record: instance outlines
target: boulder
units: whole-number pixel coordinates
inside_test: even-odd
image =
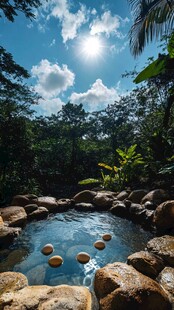
[[[39,206],[45,207],[49,212],[57,212],[58,205],[56,199],[57,198],[46,196],[42,197],[38,197],[38,199],[34,202]]]
[[[171,301],[173,304],[173,309],[174,307],[174,268],[170,267],[165,267],[161,272],[157,278],[158,279],[156,279],[163,288],[169,293],[169,297]]]
[[[130,266],[131,265],[137,270],[145,275],[155,279],[164,267],[164,263],[162,259],[158,256],[153,254],[146,251],[139,251],[141,252],[137,252],[131,255],[127,258],[127,262]]]
[[[19,290],[27,286],[28,285],[28,281],[26,277],[23,274],[15,272],[1,272],[0,275],[0,296],[5,293],[10,294],[10,292],[14,292]],[[1,307],[1,303],[0,305],[0,309],[2,309]]]
[[[138,189],[140,190],[136,190],[132,191],[128,197],[128,200],[132,201],[131,202],[140,204],[142,199],[148,192],[147,190],[143,189]]]
[[[165,262],[171,266],[174,266],[174,236],[165,235],[165,236],[153,238],[147,243],[147,247],[148,251],[152,252],[152,253],[157,255],[161,257]]]
[[[26,223],[27,215],[23,207],[15,206],[8,206],[10,207],[0,208],[0,213],[2,217],[4,222],[7,222],[9,226],[22,226]]]
[[[173,229],[174,227],[174,200],[171,200],[164,202],[159,205],[156,209],[154,215],[154,223],[158,230],[159,228],[159,230],[162,229],[162,230]]]
[[[168,199],[168,195],[167,192],[161,189],[156,189],[152,191],[151,191],[146,195],[142,198],[141,203],[141,204],[145,204],[146,200],[147,201],[153,202],[153,204],[158,205]]]
[[[105,210],[109,210],[107,209],[111,208],[113,200],[114,200],[114,196],[109,193],[105,192],[98,192],[96,196],[93,199],[93,203],[99,208],[97,209]]]
[[[82,191],[75,195],[73,198],[75,202],[75,203],[79,203],[83,202],[87,203],[91,203],[93,202],[93,198],[98,194],[94,191],[89,190],[85,190],[83,191]]]
[[[0,226],[3,226],[4,224],[3,218],[0,216]]]
[[[116,196],[117,200],[122,201],[125,199],[127,199],[130,193],[130,191],[122,191]]]
[[[24,195],[17,195],[13,197],[11,204],[13,206],[19,206],[23,207],[28,204],[30,203],[30,199]]]
[[[144,310],[168,310],[172,308],[167,295],[160,285],[156,282],[148,277],[140,273],[135,269],[133,267],[123,263],[114,263],[108,265],[96,271],[94,282],[94,289],[97,297],[98,297],[100,305],[100,310],[125,310],[129,309]]]
[[[24,206],[25,211],[27,214],[31,213],[36,210],[38,209],[38,208],[37,204],[29,204]]]
[[[86,203],[82,202],[83,203],[76,203],[74,207],[76,210],[81,211],[88,211],[86,212],[90,211],[94,211],[96,210],[96,206],[94,206],[94,205],[90,203]]]
[[[20,234],[21,230],[21,228],[18,228],[10,227],[3,225],[5,226],[0,226],[0,247],[2,247],[6,246],[11,243],[13,242],[14,238],[18,236]]]
[[[144,220],[146,216],[146,211],[144,207],[142,205],[138,204],[132,203],[129,209],[130,219],[131,217],[132,221],[134,221],[138,223],[140,223],[144,222]]]
[[[28,251],[26,249],[20,248],[21,249],[17,249],[10,251],[10,252],[6,258],[1,262],[0,263],[0,270],[4,272],[8,270],[13,270],[14,266],[18,264],[24,260],[28,255]]]
[[[96,306],[92,304],[92,296],[88,289],[84,287],[76,286],[71,286],[63,285],[52,287],[46,286],[28,286],[21,289],[21,290],[9,293],[4,293],[0,298],[1,309],[6,309],[11,310],[18,309],[53,310],[69,310],[67,309],[76,310],[97,310]]]
[[[42,207],[38,207],[36,210],[30,213],[29,213],[27,217],[29,221],[34,220],[41,220],[47,217],[49,213],[47,209],[48,208]]]
[[[128,208],[125,206],[124,202],[120,201],[113,201],[112,207],[110,208],[110,212],[115,215],[120,217],[127,218],[129,214]]]
[[[72,199],[67,199],[63,198],[65,199],[58,199],[57,202],[58,206],[57,211],[59,212],[63,212],[68,210],[73,206],[74,202]]]

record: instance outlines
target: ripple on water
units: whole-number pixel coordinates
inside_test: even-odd
[[[153,236],[148,232],[143,231],[140,227],[125,219],[119,218],[107,212],[97,213],[99,212],[88,213],[78,212],[73,209],[65,213],[53,215],[46,220],[35,222],[28,224],[14,244],[8,249],[7,254],[0,264],[0,271],[11,270],[21,272],[27,276],[30,285],[42,284],[51,285],[67,284],[72,285],[84,285],[91,288],[95,271],[107,264],[116,261],[125,262],[129,255],[144,248],[148,240]],[[106,243],[106,248],[101,251],[97,250],[93,245],[96,240],[101,239],[104,233],[111,233],[112,239]],[[54,255],[60,255],[64,260],[64,264],[57,268],[53,268],[48,265],[48,259]],[[91,256],[91,260],[87,264],[83,265],[76,260],[76,255],[80,252],[86,252]],[[44,256],[40,251],[46,243],[51,243],[54,247],[54,252],[48,256]],[[21,257],[19,254],[19,261],[12,253],[19,250],[25,254]]]

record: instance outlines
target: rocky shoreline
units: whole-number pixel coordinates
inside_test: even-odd
[[[109,211],[116,215],[130,220],[141,225],[145,229],[155,231],[156,237],[148,242],[146,248],[139,252],[134,253],[127,258],[127,263],[115,262],[97,270],[94,281],[94,287],[95,295],[85,287],[61,285],[52,287],[50,286],[28,286],[28,282],[25,276],[19,273],[11,272],[6,272],[0,273],[0,309],[45,309],[49,310],[57,309],[90,310],[140,309],[153,310],[174,309],[174,200],[171,200],[167,192],[161,189],[157,189],[149,192],[143,189],[132,191],[126,190],[119,193],[104,191],[86,190],[77,194],[71,199],[58,199],[51,197],[38,197],[34,195],[18,195],[13,198],[11,205],[0,209],[0,249],[13,242],[14,238],[19,235],[22,229],[28,221],[45,219],[51,213],[64,212],[72,208],[85,212],[100,211]]]

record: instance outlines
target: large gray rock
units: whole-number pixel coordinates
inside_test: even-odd
[[[13,197],[11,204],[13,206],[19,206],[23,207],[28,204],[30,203],[30,199],[24,195],[17,195]]]
[[[22,226],[26,223],[27,215],[23,207],[15,206],[8,206],[10,207],[0,208],[0,214],[3,219],[4,222],[8,223],[9,226]]]
[[[112,263],[114,264],[109,264],[102,268],[97,271],[95,276],[94,285],[95,293],[99,300],[100,304],[100,310],[126,310],[130,309],[143,310],[166,310],[171,309],[171,305],[169,301],[168,296],[158,283],[151,279],[140,273],[135,269],[133,267],[123,263]]]
[[[91,203],[93,202],[93,198],[96,196],[97,192],[89,190],[85,190],[83,191],[82,191],[76,194],[73,198],[74,199],[75,203],[79,203],[83,202],[87,203]]]
[[[17,309],[46,310],[97,310],[97,305],[92,305],[92,296],[88,289],[84,287],[76,286],[71,286],[63,285],[52,287],[46,286],[28,286],[21,289],[17,291],[13,291],[5,293],[0,296],[0,309],[12,310]]]
[[[164,267],[164,263],[162,259],[158,256],[153,254],[146,251],[139,251],[141,252],[137,252],[131,255],[127,258],[127,262],[130,266],[131,265],[137,270],[145,275],[155,279]]]
[[[163,202],[167,200],[168,198],[168,193],[162,189],[156,189],[152,191],[151,191],[146,195],[142,198],[141,203],[142,204],[143,204],[147,201],[153,202],[153,204],[158,205]]]
[[[156,209],[154,215],[154,223],[158,230],[159,229],[165,230],[169,229],[173,229],[174,227],[174,200],[170,200],[165,202],[164,202],[159,205]]]
[[[169,293],[169,299],[170,297],[172,304],[173,302],[173,310],[174,308],[174,268],[170,267],[165,267],[161,272],[158,277],[157,280],[162,287]]]
[[[166,235],[165,236],[153,238],[147,243],[147,247],[148,251],[152,252],[152,253],[156,254],[162,258],[165,262],[171,266],[174,266],[174,236],[170,236]]]
[[[57,212],[63,212],[68,210],[73,206],[74,202],[72,199],[58,199],[57,202],[58,206],[57,210],[59,211]]]
[[[116,196],[117,200],[122,201],[125,199],[127,199],[130,193],[130,191],[124,191],[126,190],[122,191]]]
[[[31,213],[36,210],[38,209],[38,208],[37,204],[29,204],[24,206],[25,211],[27,214]]]
[[[141,203],[142,198],[148,193],[148,191],[144,189],[138,189],[140,190],[136,190],[132,191],[128,197],[128,200],[132,201],[134,203],[139,203],[137,204]]]
[[[0,227],[0,247],[3,247],[8,245],[13,242],[14,238],[18,236],[20,234],[21,230],[21,228],[8,227],[8,226],[3,225],[1,226]]]

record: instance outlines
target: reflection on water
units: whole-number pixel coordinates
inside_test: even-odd
[[[68,212],[51,216],[46,220],[28,224],[14,244],[7,250],[0,254],[1,258],[0,268],[0,272],[11,270],[21,272],[27,276],[30,285],[36,285],[40,284],[53,285],[65,284],[74,285],[84,285],[91,288],[94,274],[97,269],[109,263],[117,261],[126,262],[127,256],[132,253],[143,249],[148,241],[152,236],[149,232],[143,231],[140,227],[125,219],[118,218],[107,212],[100,213],[96,212],[92,213],[77,212],[72,210]],[[106,248],[100,251],[93,247],[93,243],[105,233],[112,233],[112,240],[106,243]],[[54,255],[58,255],[62,256],[64,260],[64,264],[58,268],[52,268],[47,264],[49,257]],[[78,263],[75,256],[82,251],[89,253],[92,259],[85,265]],[[40,251],[46,243],[52,243],[54,247],[54,253],[48,256],[44,256]]]

